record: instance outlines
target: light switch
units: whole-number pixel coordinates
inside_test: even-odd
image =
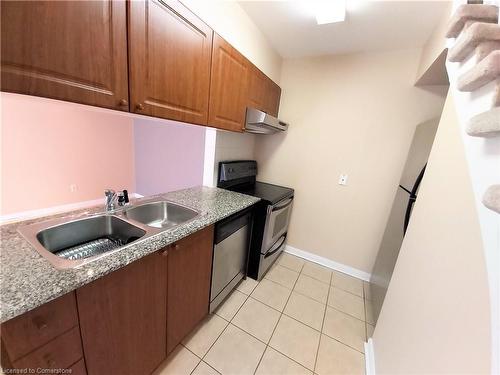
[[[345,185],[343,186],[347,185],[348,175],[346,174],[341,174],[339,178],[339,185]]]

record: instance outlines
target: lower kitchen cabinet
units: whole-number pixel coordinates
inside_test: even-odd
[[[1,341],[1,362],[4,369],[19,368],[71,369],[74,375],[149,375],[164,361],[166,357],[196,326],[208,314],[209,306],[213,248],[213,226],[210,226],[156,252],[96,280],[80,288],[2,324]]]
[[[150,374],[166,357],[166,329],[167,323],[166,314],[167,288],[167,262],[166,251],[159,251],[134,262],[127,266],[103,277],[77,290],[77,299],[82,339],[88,375],[105,375],[109,374],[132,375]]]
[[[74,374],[86,374],[81,342],[76,303],[74,291],[67,294],[8,321],[1,325],[1,363],[4,370],[17,369],[28,369],[28,371],[37,371],[37,368],[50,369],[61,369],[76,368]]]
[[[212,264],[213,246],[213,226],[210,226],[170,246],[168,257],[168,292],[167,315],[167,353],[171,352],[181,341],[185,336],[189,334],[202,319],[208,314]]]

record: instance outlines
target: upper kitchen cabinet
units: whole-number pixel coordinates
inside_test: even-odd
[[[254,66],[251,66],[250,73],[248,76],[248,106],[254,108],[264,111],[266,106],[265,104],[266,98],[267,77],[258,69]]]
[[[148,1],[129,1],[129,50],[131,111],[142,114],[198,124],[206,125],[208,116],[210,75],[213,31],[178,1],[166,0],[159,1],[152,0]]]
[[[126,5],[125,1],[113,1],[1,1],[1,90],[11,92],[39,96],[128,111]]]
[[[273,116],[277,117],[278,113],[281,91],[280,87],[276,84],[256,67],[252,65],[250,71],[248,78],[248,106],[261,110]]]
[[[246,58],[220,36],[215,33],[213,44],[210,95],[210,104],[208,125],[227,130],[236,131],[243,131],[244,127],[247,99],[248,76],[250,72],[251,65]]]
[[[267,88],[265,96],[265,104],[264,111],[269,114],[276,117],[278,116],[279,107],[281,94],[281,89],[278,85],[268,78],[267,81]]]

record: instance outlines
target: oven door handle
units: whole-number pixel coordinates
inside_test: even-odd
[[[285,234],[271,247],[264,257],[265,258],[266,258],[274,254],[278,251],[279,251],[286,239],[286,234]]]
[[[271,211],[272,212],[278,211],[283,209],[287,207],[292,203],[293,199],[293,197],[288,199],[283,203],[275,206],[274,206]]]

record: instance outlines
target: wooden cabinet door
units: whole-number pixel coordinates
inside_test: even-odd
[[[76,301],[74,292],[70,292],[6,322],[1,325],[1,329],[2,339],[5,345],[10,361],[14,361],[24,356],[35,349],[47,343],[65,332],[78,325],[78,319]]]
[[[266,111],[266,99],[268,83],[267,80],[269,79],[258,69],[252,65],[250,71],[248,78],[248,106],[254,108],[258,109],[262,111]]]
[[[213,226],[210,226],[170,246],[168,264],[167,343],[167,351],[169,354],[194,327],[208,314],[211,277],[213,246]]]
[[[215,33],[213,45],[210,96],[208,125],[227,130],[238,131],[243,131],[246,113],[248,76],[250,68],[250,64],[247,59],[221,37]]]
[[[116,374],[125,375],[150,374],[166,357],[166,342],[167,257],[160,251],[138,260],[123,268],[113,272],[77,290],[77,299],[83,346],[88,375]]]
[[[248,106],[261,110],[273,116],[277,117],[281,92],[281,88],[256,67],[252,65],[250,71],[248,79]]]
[[[207,125],[211,59],[213,31],[178,1],[174,0],[129,1],[129,47],[131,110],[137,113],[153,116],[205,125]]]
[[[281,93],[281,89],[278,85],[268,78],[267,81],[267,90],[266,88],[264,103],[265,101],[265,107],[264,111],[269,114],[275,117],[278,117],[278,115]]]
[[[104,1],[1,1],[1,90],[18,93],[39,96],[128,111],[127,35],[126,30],[126,5],[124,1],[102,0]]]

